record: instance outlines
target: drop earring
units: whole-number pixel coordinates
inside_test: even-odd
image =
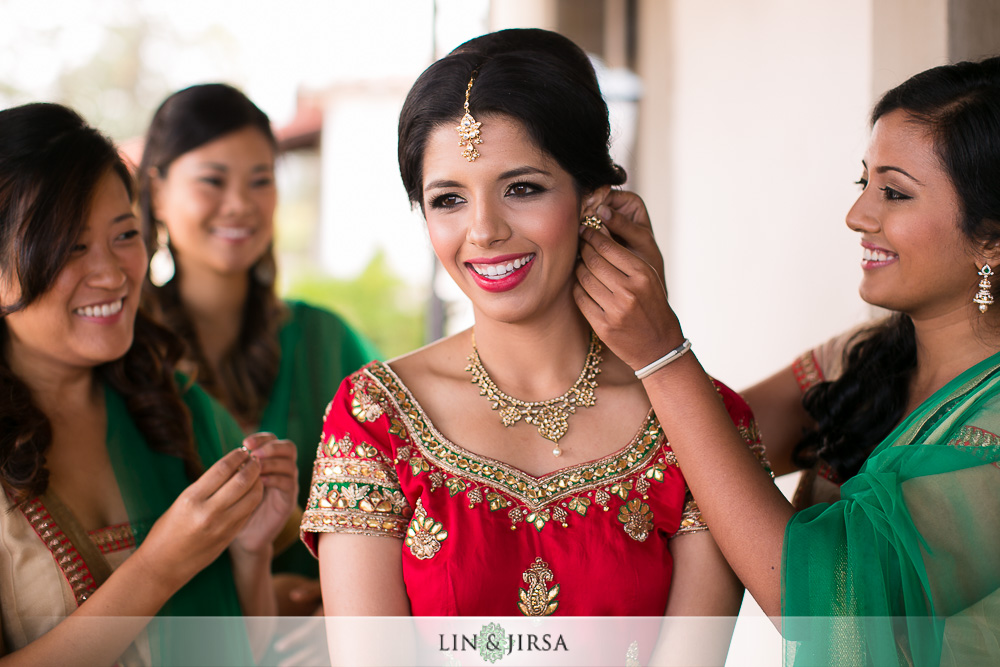
[[[989,264],[984,264],[982,269],[977,272],[981,278],[979,285],[979,290],[972,301],[977,304],[981,313],[985,313],[990,305],[994,304],[994,298],[991,291],[991,284],[989,278],[994,273]]]
[[[253,265],[252,270],[253,275],[257,282],[268,289],[273,286],[276,278],[276,263],[273,254],[273,249],[269,248],[267,252]]]
[[[150,260],[149,267],[149,279],[154,286],[161,287],[170,281],[175,276],[176,266],[169,245],[169,234],[164,224],[157,224],[157,248]]]

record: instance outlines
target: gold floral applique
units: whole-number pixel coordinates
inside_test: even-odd
[[[448,531],[444,529],[442,524],[427,515],[421,499],[418,497],[413,515],[406,532],[405,543],[415,557],[421,560],[431,559],[441,548],[441,544],[448,536]]]
[[[345,433],[343,439],[337,440],[331,435],[327,441],[323,445],[323,450],[326,456],[333,458],[342,455],[349,455],[354,448],[354,444],[349,433]]]
[[[625,532],[636,541],[642,542],[646,540],[653,527],[653,513],[647,504],[637,498],[629,501],[619,509],[618,521],[624,525]]]
[[[384,414],[384,409],[375,398],[371,395],[368,383],[360,380],[352,387],[351,412],[355,419],[360,423],[375,421]]]
[[[553,614],[558,607],[559,603],[557,599],[560,589],[560,585],[556,583],[549,588],[546,583],[554,581],[554,574],[545,561],[540,557],[536,557],[535,561],[523,574],[523,579],[528,585],[526,589],[518,588],[519,596],[518,609],[526,616],[545,616]]]

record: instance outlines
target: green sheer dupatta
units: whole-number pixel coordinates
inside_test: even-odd
[[[786,529],[782,578],[782,630],[786,640],[786,661],[796,665],[867,664],[896,664],[935,665],[954,660],[959,664],[983,664],[1000,657],[1000,436],[1000,364],[1000,353],[965,371],[919,407],[874,450],[859,474],[843,485],[840,502],[815,506],[793,516]]]
[[[203,623],[201,632],[191,633],[199,625],[179,618],[192,616],[239,617],[241,612],[228,552],[224,553],[196,576],[167,602],[148,629],[153,663],[161,665],[192,664],[253,664],[242,622]],[[111,388],[106,388],[105,395],[108,424],[107,443],[110,459],[139,546],[151,527],[189,484],[180,459],[152,451],[129,414],[124,399]],[[197,386],[182,390],[184,400],[191,411],[198,454],[207,469],[227,451],[240,444],[243,436],[236,422]]]
[[[332,313],[298,301],[288,301],[290,317],[279,333],[281,356],[279,371],[258,428],[294,442],[297,448],[297,465],[299,473],[299,507],[305,507],[308,499],[316,448],[322,431],[325,409],[335,394],[343,378],[378,356],[373,346]],[[295,544],[275,558],[272,569],[276,572],[293,572],[314,578],[318,578],[318,563],[296,538]]]

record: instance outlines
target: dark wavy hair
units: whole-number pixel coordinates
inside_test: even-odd
[[[20,288],[20,299],[0,307],[0,336],[5,350],[8,333],[5,316],[25,309],[46,293],[64,268],[89,213],[99,181],[110,171],[123,181],[131,199],[135,198],[132,178],[113,144],[72,110],[56,104],[31,104],[0,111],[0,272],[4,280]],[[182,351],[179,341],[140,310],[136,318],[133,345],[122,358],[95,367],[100,377],[123,396],[131,416],[153,450],[181,458],[192,479],[202,470],[194,446],[190,414],[179,395],[172,370]],[[48,480],[45,459],[53,437],[50,421],[34,401],[26,383],[11,370],[8,358],[0,354],[0,463],[0,484],[20,505],[46,491]]]
[[[503,115],[520,122],[536,145],[550,155],[570,174],[581,192],[588,192],[604,185],[622,185],[626,179],[625,171],[613,161],[609,153],[610,129],[607,106],[601,94],[594,69],[585,53],[569,39],[557,33],[538,29],[511,29],[488,34],[469,40],[429,67],[420,75],[408,93],[400,115],[398,129],[398,158],[402,179],[411,203],[422,205],[423,158],[428,136],[441,125],[456,126],[464,111],[465,92],[473,72],[478,73],[470,95],[470,112],[480,121],[492,115]]]
[[[183,269],[176,264],[174,279],[159,288],[147,280],[144,290],[151,313],[185,342],[185,361],[201,385],[243,422],[258,422],[278,373],[280,358],[278,332],[287,312],[274,289],[275,262],[273,249],[271,245],[249,272],[249,291],[243,311],[240,333],[235,345],[223,356],[218,369],[212,369],[206,360],[192,320],[181,298],[178,279]],[[153,173],[165,178],[171,164],[184,154],[230,133],[250,127],[260,131],[277,153],[277,145],[268,116],[240,91],[226,84],[214,83],[191,86],[169,96],[155,112],[147,134],[138,176],[140,212],[144,233],[150,253],[155,250],[159,231],[164,222],[156,219],[152,202],[151,181]],[[259,275],[270,275],[272,280],[262,280]]]
[[[905,112],[911,121],[926,128],[933,139],[935,150],[958,195],[961,208],[960,227],[971,245],[1000,241],[1000,56],[977,62],[964,62],[938,67],[919,73],[885,94],[872,110],[871,123],[896,110]],[[845,350],[845,370],[839,379],[814,386],[804,397],[804,406],[817,422],[817,431],[807,434],[794,451],[795,463],[807,468],[820,458],[829,463],[843,481],[856,474],[869,454],[903,418],[909,395],[909,387],[917,362],[915,333],[912,321],[906,314],[897,313],[881,325],[857,334]]]

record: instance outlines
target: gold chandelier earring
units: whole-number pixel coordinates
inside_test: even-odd
[[[992,286],[989,279],[994,273],[987,262],[977,273],[982,278],[979,282],[979,290],[972,301],[977,304],[981,313],[985,313],[990,305],[994,304],[994,298],[991,291]]]

